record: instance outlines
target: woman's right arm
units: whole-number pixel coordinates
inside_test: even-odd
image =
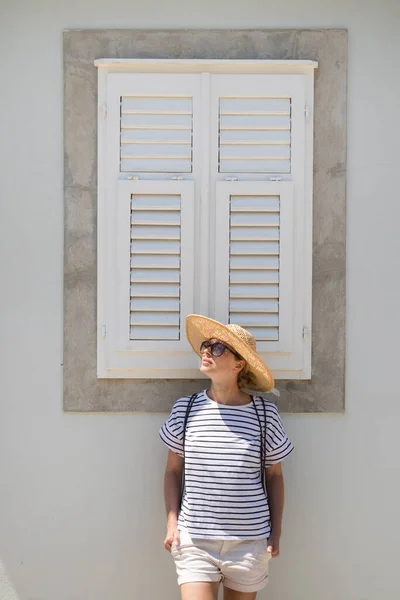
[[[174,452],[169,450],[164,479],[164,494],[167,517],[167,533],[164,542],[164,547],[170,552],[173,541],[178,545],[180,541],[179,536],[178,523],[178,519],[180,507],[183,465],[184,463],[183,458]]]

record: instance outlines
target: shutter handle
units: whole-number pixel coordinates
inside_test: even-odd
[[[229,181],[233,182],[238,181],[238,178],[236,177],[225,177],[225,181]]]

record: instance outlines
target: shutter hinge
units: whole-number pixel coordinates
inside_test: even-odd
[[[103,117],[105,120],[107,117],[107,105],[108,104],[104,103],[100,105],[99,106],[100,110]]]
[[[309,336],[309,328],[305,326],[303,326],[302,336],[304,340],[308,338]]]
[[[106,338],[107,334],[107,329],[106,325],[102,325],[101,330],[101,336],[104,340]]]
[[[310,120],[312,115],[311,108],[309,105],[305,105],[304,109],[304,113],[306,121],[308,121]]]

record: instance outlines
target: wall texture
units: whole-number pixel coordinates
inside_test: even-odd
[[[305,59],[318,61],[318,68],[315,74],[313,225],[313,258],[312,381],[277,381],[276,387],[281,391],[279,408],[288,412],[338,412],[344,409],[345,329],[346,172],[347,36],[347,31],[333,30],[239,30],[231,31],[217,30],[166,31],[111,30],[107,31],[67,31],[64,35],[64,100],[65,192],[64,373],[64,409],[69,410],[127,410],[165,411],[170,409],[172,400],[204,388],[204,381],[176,380],[101,380],[96,378],[96,311],[97,289],[96,267],[97,137],[97,71],[93,63],[96,58],[135,58]]]
[[[157,429],[166,415],[154,413],[104,414],[67,414],[62,409],[63,287],[63,80],[62,30],[76,28],[347,28],[349,33],[348,122],[346,411],[343,415],[309,414],[286,416],[283,421],[297,449],[285,463],[287,497],[281,558],[272,561],[270,586],[259,599],[290,600],[399,600],[397,532],[399,528],[398,498],[400,493],[398,437],[400,410],[398,376],[400,238],[398,232],[400,209],[398,190],[400,121],[395,117],[400,93],[398,72],[400,4],[395,0],[280,0],[249,0],[245,3],[206,0],[197,4],[180,0],[139,2],[94,0],[53,1],[3,0],[0,39],[1,82],[0,141],[0,260],[1,284],[0,511],[0,558],[20,600],[135,600],[140,598],[174,600],[179,596],[169,555],[163,550],[164,522],[162,476],[166,453],[158,440]]]

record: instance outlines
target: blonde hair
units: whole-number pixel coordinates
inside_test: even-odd
[[[243,368],[238,375],[237,384],[239,388],[250,389],[254,389],[256,382],[256,378],[250,370],[249,366],[246,361]]]

